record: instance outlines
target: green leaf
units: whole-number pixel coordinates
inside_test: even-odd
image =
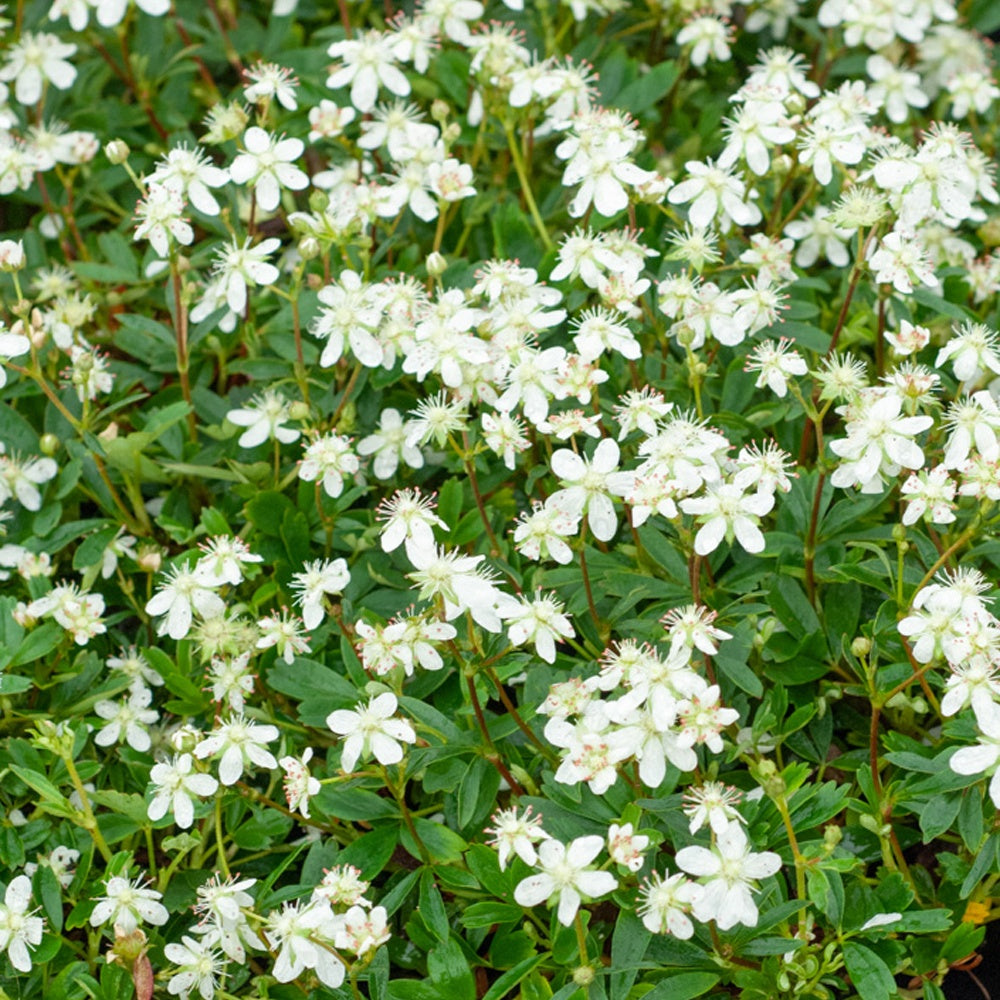
[[[815,611],[801,588],[792,577],[785,575],[778,575],[768,597],[768,601],[778,618],[793,636],[800,639],[819,631],[820,623]]]
[[[502,1000],[526,977],[538,966],[550,956],[547,952],[523,960],[504,973],[494,982],[480,1000]]]
[[[846,967],[850,977],[851,984],[863,1000],[883,1000],[897,993],[896,983],[891,970],[882,959],[874,951],[854,941],[848,941],[843,944],[843,954]]]
[[[468,846],[462,838],[442,824],[421,818],[415,818],[413,822],[418,836],[433,860],[445,864],[450,864],[459,860]],[[405,849],[415,858],[421,859],[421,852],[409,830],[404,826],[400,831],[400,841]]]
[[[398,841],[398,831],[395,827],[387,826],[366,833],[346,847],[338,856],[338,864],[351,864],[360,869],[362,878],[369,882],[382,871],[394,852]]]
[[[679,66],[674,62],[668,61],[654,67],[621,90],[615,99],[615,105],[637,116],[652,109],[672,88],[679,75]]]
[[[476,994],[475,979],[466,956],[458,942],[454,940],[448,940],[443,944],[430,950],[427,959],[428,970],[431,980],[443,995],[455,1000],[475,1000]]]
[[[1000,847],[1000,836],[993,834],[989,838],[986,843],[977,855],[968,874],[962,884],[960,891],[960,897],[964,899],[968,897],[986,874],[992,871],[997,861],[997,854]]]
[[[962,794],[953,794],[935,796],[926,803],[920,812],[919,821],[920,828],[923,833],[923,843],[927,844],[952,827],[959,813],[962,802]]]
[[[56,785],[51,782],[47,777],[37,772],[11,763],[10,770],[30,788],[37,792],[46,801],[65,806],[69,809],[69,804],[65,797]]]
[[[452,477],[445,482],[439,492],[437,514],[448,526],[452,530],[458,525],[461,515],[463,500],[463,490],[462,481],[456,477]]]
[[[419,893],[419,912],[427,928],[441,941],[447,941],[450,934],[450,926],[443,900],[435,882],[433,870],[426,867],[421,874]]]
[[[62,887],[52,868],[47,864],[39,864],[32,880],[35,898],[40,900],[46,916],[53,929],[58,932],[62,930],[63,920]]]
[[[79,572],[102,561],[103,553],[117,533],[119,529],[117,525],[110,525],[90,535],[78,545],[73,555],[73,568]]]
[[[645,954],[652,935],[635,913],[623,908],[618,916],[612,938],[611,955],[610,991],[613,997],[625,997],[634,983],[639,970],[639,965]]]
[[[500,924],[522,920],[523,912],[519,905],[485,901],[471,904],[463,909],[460,919],[463,925],[469,928],[489,927],[495,924]]]
[[[459,785],[457,797],[458,803],[458,826],[463,829],[475,823],[480,822],[490,813],[494,805],[499,786],[500,776],[496,768],[483,758],[477,757],[472,762]]]
[[[666,979],[661,979],[653,989],[644,995],[644,1000],[693,1000],[706,994],[719,982],[720,976],[714,973],[704,972],[683,972]]]
[[[66,633],[63,628],[56,623],[49,621],[39,626],[30,632],[18,648],[10,662],[9,666],[14,667],[31,663],[49,654],[59,645]]]

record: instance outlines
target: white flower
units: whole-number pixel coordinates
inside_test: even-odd
[[[562,565],[568,565],[573,559],[572,551],[564,539],[575,535],[579,525],[579,520],[561,511],[534,501],[531,512],[524,511],[518,519],[513,535],[516,549],[522,555],[533,560],[548,558]]]
[[[186,637],[190,629],[195,611],[205,619],[221,615],[225,609],[225,603],[193,568],[178,565],[168,571],[158,590],[145,606],[146,613],[153,616],[164,616],[158,626],[157,635],[167,635],[178,640]]]
[[[268,285],[277,281],[280,273],[277,267],[267,262],[266,257],[281,246],[279,238],[266,239],[253,247],[247,238],[241,247],[234,236],[231,246],[218,250],[213,272],[220,283],[219,289],[223,294],[227,305],[233,313],[242,314],[247,306],[247,285]]]
[[[678,205],[691,202],[688,215],[690,221],[696,228],[707,229],[718,216],[720,229],[727,229],[730,221],[741,226],[756,225],[762,218],[761,210],[747,197],[746,185],[728,169],[724,169],[708,160],[706,162],[688,161],[685,165],[689,177],[671,189],[668,197],[669,203]]]
[[[532,601],[522,596],[502,609],[502,616],[506,621],[509,641],[514,645],[521,645],[532,642],[539,657],[547,663],[554,663],[556,655],[555,642],[575,636],[575,632],[564,612],[564,605],[552,593],[543,597],[539,590]]]
[[[71,87],[77,75],[77,70],[66,60],[77,52],[77,48],[74,44],[62,42],[57,36],[50,33],[36,33],[24,32],[19,39],[12,44],[5,54],[6,62],[0,70],[0,81],[15,81],[15,96],[18,102],[25,105],[34,105],[41,99],[45,82],[50,83],[59,90],[65,90]]]
[[[306,629],[313,630],[320,625],[324,617],[324,595],[341,593],[350,581],[350,573],[343,557],[333,560],[317,560],[304,565],[303,571],[293,574],[290,586],[296,592],[296,602],[302,609],[302,618]]]
[[[701,526],[695,538],[694,549],[698,555],[705,556],[714,551],[724,539],[731,545],[734,537],[746,551],[755,554],[765,549],[765,539],[758,526],[758,519],[768,513],[774,506],[774,495],[766,492],[748,493],[734,483],[713,483],[708,485],[704,497],[682,499],[680,506],[685,513],[696,515]]]
[[[279,206],[282,187],[298,192],[309,185],[309,176],[292,163],[303,154],[304,146],[301,140],[294,138],[279,138],[256,126],[251,126],[243,137],[245,151],[235,158],[229,169],[232,180],[238,184],[252,184],[258,205],[265,211],[274,211]]]
[[[878,244],[873,244],[868,256],[869,265],[874,272],[874,280],[878,283],[892,284],[897,291],[907,295],[913,292],[913,282],[935,288],[939,283],[926,251],[915,236],[906,236],[896,231],[886,234]]]
[[[240,713],[229,718],[194,747],[194,756],[200,760],[220,753],[219,778],[222,785],[229,786],[235,784],[241,777],[246,766],[252,764],[269,769],[277,768],[277,760],[266,748],[266,744],[279,738],[279,729],[273,725],[252,723]]]
[[[21,460],[9,455],[0,454],[0,506],[13,496],[29,511],[38,511],[41,507],[41,493],[38,487],[54,478],[58,472],[58,466],[54,460],[48,457],[40,457]]]
[[[8,884],[3,902],[0,906],[0,951],[6,951],[12,965],[17,971],[26,973],[31,971],[32,961],[29,949],[36,947],[41,943],[44,924],[43,918],[30,915],[28,908],[32,892],[31,881],[26,875],[18,875]]]
[[[310,640],[304,633],[302,620],[289,612],[287,608],[283,608],[281,613],[273,613],[258,620],[257,627],[260,633],[256,643],[256,649],[265,649],[275,647],[277,653],[290,665],[294,662],[296,655],[310,651]]]
[[[309,807],[309,800],[321,791],[320,781],[311,775],[308,765],[313,756],[313,749],[308,747],[301,758],[286,756],[280,759],[278,763],[285,771],[283,786],[288,806],[291,811],[298,809],[305,818],[310,818]]]
[[[403,758],[404,751],[401,743],[416,743],[416,733],[408,720],[394,717],[398,704],[395,694],[386,692],[375,696],[364,707],[360,702],[355,710],[336,710],[327,717],[327,725],[334,733],[345,737],[341,766],[346,773],[352,772],[361,756],[371,754],[383,766],[399,763]]]
[[[391,935],[387,925],[388,915],[385,907],[377,906],[368,910],[358,904],[349,908],[339,922],[335,938],[336,946],[362,957],[388,941]]]
[[[429,599],[439,596],[443,599],[445,619],[449,622],[467,610],[475,622],[488,631],[495,633],[501,631],[501,616],[497,608],[510,598],[497,588],[488,574],[478,568],[485,556],[466,556],[459,550],[445,550],[435,545],[429,549],[418,548],[410,553],[409,557],[416,570],[408,577],[420,586],[419,599]]]
[[[241,435],[237,444],[243,448],[253,448],[272,438],[281,443],[292,443],[301,436],[298,430],[284,426],[285,422],[290,419],[288,402],[275,390],[268,388],[260,395],[253,397],[246,407],[231,410],[227,412],[226,419],[238,426],[247,428]]]
[[[95,714],[108,721],[94,738],[95,745],[109,746],[120,741],[123,737],[132,748],[142,753],[150,749],[151,739],[146,727],[155,723],[159,717],[157,711],[148,707],[152,697],[150,690],[146,688],[134,688],[127,699],[117,703],[109,700],[99,700],[94,707]]]
[[[368,30],[353,39],[333,43],[327,51],[330,56],[343,62],[328,78],[325,84],[333,90],[351,84],[351,102],[358,111],[366,113],[374,109],[380,87],[384,86],[394,94],[403,98],[410,93],[410,85],[405,75],[396,65],[397,57],[393,49],[392,35]]]
[[[209,940],[198,940],[184,934],[180,943],[172,942],[165,945],[164,956],[177,967],[170,977],[168,988],[168,994],[179,996],[184,1000],[196,989],[203,1000],[213,1000],[220,977],[224,974],[225,966],[222,955],[213,948]]]
[[[858,484],[865,493],[880,492],[883,487],[883,476],[896,476],[902,468],[914,470],[924,466],[924,453],[912,437],[934,425],[931,416],[900,416],[904,401],[894,392],[876,395],[877,390],[869,390],[855,404],[838,408],[837,412],[847,415],[847,437],[830,442],[830,450],[845,460],[833,473],[830,480],[834,486],[845,488]]]
[[[378,430],[359,441],[357,453],[362,456],[374,455],[373,470],[376,477],[380,479],[387,479],[393,476],[397,469],[400,457],[409,467],[419,469],[424,465],[423,455],[419,447],[409,441],[411,422],[404,422],[399,412],[393,408],[386,408],[380,414]]]
[[[141,875],[134,882],[122,876],[114,876],[105,882],[105,896],[98,897],[89,919],[90,925],[96,927],[107,924],[128,934],[136,930],[140,922],[162,927],[170,916],[167,910],[159,901],[163,896],[160,892],[146,887]]]
[[[895,331],[887,329],[884,335],[886,340],[893,349],[894,353],[901,357],[905,357],[920,350],[928,344],[930,339],[930,331],[926,327],[915,325],[904,319],[900,323],[899,331]]]
[[[273,968],[274,978],[281,982],[290,982],[298,978],[306,968],[313,969],[321,982],[332,989],[338,988],[345,978],[346,968],[332,949],[340,923],[325,900],[319,899],[306,903],[284,904],[281,909],[269,914],[264,934],[272,950],[279,952]]]
[[[219,203],[209,189],[218,188],[229,182],[229,176],[227,172],[215,166],[204,152],[198,149],[188,149],[186,145],[182,144],[173,148],[158,161],[156,168],[146,179],[151,183],[173,189],[190,201],[194,208],[208,216],[217,216],[221,210]]]
[[[170,251],[171,238],[181,245],[190,245],[194,239],[194,231],[188,221],[183,218],[184,204],[181,192],[172,187],[151,182],[145,198],[136,205],[137,225],[134,240],[147,239],[155,252],[161,258],[166,258]]]
[[[908,502],[902,520],[902,525],[910,526],[922,518],[933,524],[947,524],[956,521],[954,498],[956,491],[956,484],[950,477],[947,469],[942,466],[938,466],[927,472],[922,471],[912,474],[901,487],[901,494]]]
[[[627,867],[631,872],[636,873],[642,868],[643,862],[642,852],[649,846],[651,840],[648,836],[636,834],[631,823],[621,825],[614,823],[609,826],[608,837],[608,853],[612,860],[617,864]]]
[[[703,66],[710,56],[720,61],[727,61],[730,57],[731,31],[720,17],[704,14],[692,18],[676,36],[676,43],[681,46],[691,45],[690,61],[693,66]]]
[[[993,771],[989,786],[989,794],[995,806],[1000,810],[1000,768],[996,767],[1000,759],[1000,706],[993,702],[979,706],[981,710],[977,712],[977,724],[980,731],[978,745],[960,748],[952,755],[949,761],[950,769],[958,774],[965,775],[986,774]]]
[[[696,918],[704,922],[714,920],[719,930],[727,930],[740,923],[751,928],[757,925],[759,913],[752,897],[754,881],[775,874],[781,867],[781,858],[773,852],[751,852],[749,843],[742,827],[736,823],[730,823],[718,837],[711,850],[700,846],[683,847],[676,855],[676,865],[686,873],[702,878],[703,891],[693,900],[693,911]]]
[[[716,835],[721,834],[732,822],[744,822],[743,818],[736,808],[742,798],[742,792],[731,786],[726,786],[720,782],[710,781],[699,787],[690,787],[684,794],[683,812],[690,819],[689,832],[693,835],[707,823]]]
[[[484,832],[493,835],[493,839],[486,842],[498,849],[498,860],[501,871],[505,871],[511,857],[514,853],[527,864],[533,866],[537,864],[538,857],[535,845],[540,841],[551,839],[550,835],[543,830],[541,824],[543,818],[539,815],[532,817],[532,807],[528,806],[522,815],[516,807],[498,810],[491,818],[495,826],[487,828]]]
[[[411,489],[407,488],[396,492],[392,497],[383,499],[376,508],[376,519],[383,522],[380,541],[383,551],[392,552],[403,542],[409,559],[412,550],[432,550],[435,544],[433,526],[437,526],[448,532],[449,526],[435,514],[436,498],[422,495],[419,488]]]
[[[207,798],[216,792],[219,783],[210,774],[192,773],[193,759],[189,753],[177,755],[170,761],[155,764],[150,772],[150,779],[156,787],[156,792],[148,806],[148,817],[155,821],[163,818],[169,811],[173,813],[177,826],[186,829],[192,825],[194,816],[192,796]]]
[[[766,386],[780,398],[787,396],[789,381],[795,377],[805,375],[809,369],[806,362],[792,346],[792,341],[782,337],[777,344],[771,340],[761,341],[748,356],[744,371],[759,372],[755,387],[760,388]]]
[[[632,473],[617,472],[620,451],[616,442],[611,439],[602,439],[590,460],[584,459],[575,452],[567,449],[557,450],[551,458],[552,473],[559,477],[563,488],[550,495],[545,504],[573,518],[580,518],[585,515],[596,539],[606,542],[613,538],[618,526],[617,517],[611,496],[623,496],[631,485]]]
[[[692,937],[694,928],[689,916],[692,904],[702,892],[701,886],[688,880],[682,873],[665,878],[655,871],[640,891],[638,913],[647,929],[653,933],[670,934],[679,939],[686,940]]]
[[[552,839],[544,840],[538,847],[538,865],[542,872],[523,879],[515,888],[514,897],[518,904],[524,907],[533,907],[551,898],[558,902],[558,921],[565,926],[572,924],[584,897],[595,898],[614,891],[618,886],[618,880],[609,872],[594,870],[590,865],[604,847],[604,837],[592,835],[574,839],[567,845]]]
[[[276,64],[259,61],[244,73],[251,84],[244,89],[244,98],[251,103],[261,103],[275,98],[286,110],[293,111],[297,109],[297,100],[294,92],[299,83],[290,69]]]
[[[243,580],[243,564],[253,564],[262,562],[262,556],[251,552],[246,542],[238,536],[227,536],[223,535],[214,537],[198,547],[204,552],[195,567],[194,573],[206,587],[220,587],[226,584],[236,586]]]
[[[320,480],[324,491],[331,498],[339,497],[344,489],[345,478],[352,477],[359,471],[359,461],[357,456],[351,449],[350,439],[334,433],[330,433],[314,440],[306,448],[304,457],[299,468],[299,478],[309,482]]]

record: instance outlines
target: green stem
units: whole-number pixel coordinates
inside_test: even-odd
[[[511,124],[505,124],[505,131],[513,164],[519,180],[522,194],[546,251],[553,249],[553,244],[534,198],[521,151]]]
[[[218,862],[221,870],[226,879],[229,879],[231,875],[225,850],[225,838],[222,821],[222,800],[221,796],[217,796],[215,800],[215,832]]]
[[[83,825],[90,833],[94,841],[95,846],[106,862],[111,860],[112,854],[100,830],[90,802],[89,796],[79,775],[71,755],[67,753],[62,758],[71,781],[80,799],[84,820]]]

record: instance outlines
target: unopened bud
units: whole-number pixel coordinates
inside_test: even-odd
[[[289,405],[289,413],[290,419],[297,421],[303,421],[308,419],[310,415],[310,406],[301,400],[296,400]]]
[[[443,132],[443,139],[446,145],[450,145],[456,141],[461,135],[461,127],[457,122],[453,122],[446,127]]]
[[[313,236],[307,236],[300,241],[298,247],[299,253],[303,260],[310,260],[314,259],[320,255],[322,250],[319,240]]]
[[[129,146],[122,139],[115,139],[107,143],[104,148],[105,155],[110,162],[115,165],[120,165],[126,162],[130,154]]]
[[[201,739],[201,735],[197,729],[190,725],[183,725],[173,732],[170,737],[171,746],[177,751],[183,753],[190,753]]]
[[[833,824],[825,826],[823,841],[825,850],[830,853],[839,845],[843,838],[843,832],[840,826]]]
[[[577,985],[583,987],[589,986],[595,980],[595,972],[593,968],[589,966],[579,966],[574,969],[572,976],[573,982]]]
[[[17,271],[24,267],[25,261],[25,254],[23,245],[20,241],[8,240],[0,240],[0,271],[9,272]]]
[[[861,636],[854,639],[851,644],[851,651],[854,656],[859,658],[867,656],[870,653],[872,646],[871,640],[866,637]]]
[[[434,251],[426,259],[427,274],[433,278],[439,278],[446,270],[448,266],[446,258],[440,252]]]
[[[102,441],[112,441],[118,438],[119,426],[116,422],[112,421],[108,426],[97,435]]]
[[[432,119],[442,125],[448,118],[450,109],[447,102],[441,99],[437,99],[433,101],[431,108],[431,115]]]
[[[144,572],[151,574],[158,572],[162,564],[162,553],[157,549],[151,548],[147,548],[139,551],[137,559],[137,566]]]
[[[61,442],[57,435],[50,432],[42,435],[39,442],[39,446],[42,454],[50,457],[56,454],[59,449]]]
[[[329,204],[329,195],[324,190],[315,189],[310,194],[308,200],[309,208],[311,212],[319,214],[325,211]]]

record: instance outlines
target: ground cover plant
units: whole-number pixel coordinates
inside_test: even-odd
[[[64,1000],[134,997],[417,1000],[942,997],[957,977],[973,978],[1000,873],[1000,626],[995,611],[1000,485],[1000,200],[995,183],[998,89],[987,34],[1000,26],[991,0],[538,1],[296,2],[21,0],[4,10],[0,40],[0,733],[0,997]]]

